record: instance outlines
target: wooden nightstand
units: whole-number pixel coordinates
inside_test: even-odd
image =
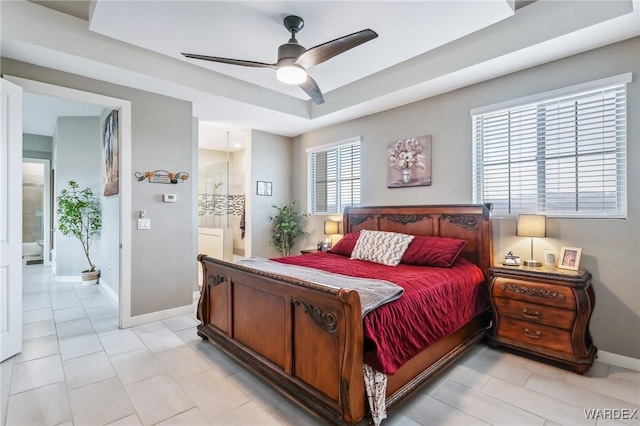
[[[319,250],[315,249],[303,249],[299,251],[302,253],[300,254],[306,254],[319,252]]]
[[[489,344],[494,347],[501,346],[513,348],[569,365],[572,371],[582,375],[590,369],[598,350],[593,344],[589,329],[589,323],[595,301],[594,292],[591,283],[591,273],[582,270],[576,271],[549,268],[497,266],[491,268],[488,282],[490,299],[493,312],[493,324],[488,334]]]

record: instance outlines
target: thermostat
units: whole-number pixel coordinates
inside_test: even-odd
[[[163,201],[169,203],[173,203],[177,202],[177,198],[176,194],[164,194],[163,197]]]

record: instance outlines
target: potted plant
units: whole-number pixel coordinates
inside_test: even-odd
[[[82,279],[85,284],[96,283],[99,277],[100,272],[92,261],[90,255],[90,249],[94,238],[99,232],[101,228],[101,209],[99,201],[92,189],[88,188],[80,189],[78,183],[72,180],[68,184],[68,188],[62,189],[57,198],[58,229],[63,235],[79,239],[82,245],[87,260],[89,264],[89,269],[82,271]]]
[[[272,236],[271,243],[278,252],[285,256],[289,256],[292,247],[298,237],[304,233],[304,218],[306,214],[294,210],[295,202],[292,202],[282,207],[275,205],[271,206],[276,209],[277,213],[269,219],[273,222],[272,231]]]

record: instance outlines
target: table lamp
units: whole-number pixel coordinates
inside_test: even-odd
[[[333,244],[333,236],[339,234],[339,222],[335,221],[325,221],[324,224],[324,234],[329,236],[331,244],[331,247]]]
[[[518,236],[531,237],[531,253],[530,260],[523,261],[525,266],[536,267],[542,266],[542,262],[533,259],[533,238],[537,237],[542,238],[546,237],[546,217],[543,215],[522,214],[518,215],[516,234]]]

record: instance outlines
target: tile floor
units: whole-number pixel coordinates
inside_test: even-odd
[[[54,282],[49,269],[41,265],[31,265],[24,268],[24,351],[1,364],[1,421],[8,425],[297,425],[319,425],[323,423],[272,390],[210,344],[196,337],[194,315],[186,315],[122,330],[117,329],[117,311],[98,286]],[[589,373],[583,377],[552,366],[479,345],[440,378],[406,401],[382,425],[639,425],[638,413],[634,419],[590,420],[585,418],[585,408],[640,410],[640,373],[597,362]]]

